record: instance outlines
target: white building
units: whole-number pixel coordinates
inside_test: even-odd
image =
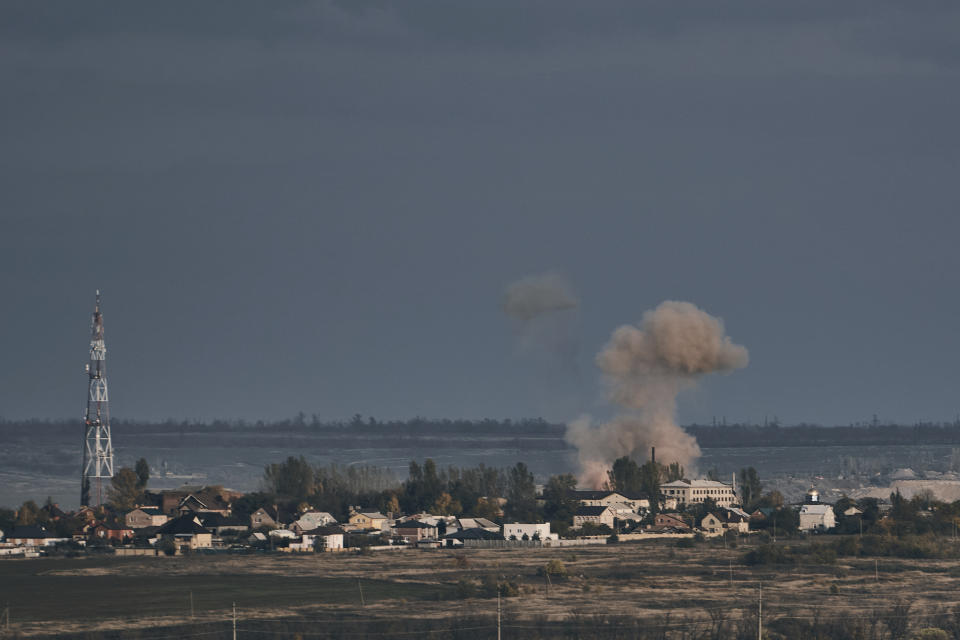
[[[719,507],[727,507],[734,506],[740,503],[733,485],[707,479],[691,480],[684,479],[662,484],[661,493],[668,499],[675,499],[678,504],[692,504],[701,503],[710,497]]]
[[[832,506],[828,504],[804,504],[801,508],[799,514],[799,529],[802,531],[825,530],[831,529],[835,527],[835,518]]]
[[[344,537],[342,532],[332,530],[332,528],[324,527],[302,535],[300,542],[290,542],[290,548],[294,551],[314,551],[317,538],[323,538],[324,542],[324,550],[329,551],[343,550],[344,546]]]
[[[503,526],[503,535],[505,539],[510,540],[515,538],[517,540],[523,540],[525,534],[530,541],[536,538],[541,540],[554,539],[558,539],[558,535],[551,533],[549,523],[538,524],[534,523],[529,524],[525,523],[505,523]]]

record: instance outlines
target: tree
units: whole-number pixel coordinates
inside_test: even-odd
[[[740,496],[743,506],[746,508],[752,507],[762,494],[762,486],[756,469],[751,467],[741,469],[738,475],[738,481],[740,492]]]
[[[659,464],[653,461],[649,461],[640,467],[641,485],[641,491],[649,496],[650,500],[650,507],[651,515],[655,515],[659,512],[660,504],[660,496],[661,468]]]
[[[476,517],[485,518],[489,520],[494,520],[499,518],[502,512],[496,500],[489,498],[479,498],[473,512]]]
[[[150,469],[149,464],[146,459],[141,457],[141,458],[137,460],[134,470],[138,478],[138,486],[141,492],[146,489],[150,474]]]
[[[269,464],[265,467],[264,478],[264,486],[272,493],[299,501],[304,500],[314,493],[317,487],[316,476],[314,469],[303,456],[296,457],[290,456],[285,462]]]
[[[611,490],[633,494],[641,491],[642,482],[640,468],[634,460],[628,456],[624,456],[615,460],[612,467],[608,472],[608,483]]]
[[[550,477],[543,490],[544,508],[545,519],[550,522],[553,531],[560,533],[569,528],[579,505],[572,492],[576,489],[576,478],[571,474],[562,474]]]
[[[388,513],[395,517],[400,513],[400,507],[398,498],[396,494],[391,494],[387,502],[386,509]]]
[[[17,515],[13,510],[5,508],[0,508],[0,531],[8,532],[15,524],[17,519]]]
[[[20,526],[27,526],[37,524],[40,518],[41,510],[35,502],[31,500],[28,500],[21,505],[17,512],[15,525]]]
[[[684,479],[685,471],[683,467],[679,462],[672,462],[663,469],[661,474],[665,482],[672,482]]]
[[[141,489],[139,483],[139,479],[136,473],[128,467],[122,467],[111,479],[111,484],[108,490],[108,502],[117,510],[122,512],[131,510],[135,507],[141,494]]]
[[[506,508],[507,516],[523,522],[529,522],[537,519],[536,495],[536,488],[533,475],[523,462],[518,462],[514,467],[510,468],[508,475],[507,502]]]

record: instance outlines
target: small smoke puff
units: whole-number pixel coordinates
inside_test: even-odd
[[[503,295],[502,309],[509,316],[527,322],[540,315],[578,307],[579,301],[570,284],[559,274],[548,272],[548,273],[526,276],[508,285]]]

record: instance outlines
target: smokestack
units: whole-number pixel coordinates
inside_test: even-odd
[[[656,462],[655,451],[655,446],[652,446],[651,449],[651,462],[655,463]]]

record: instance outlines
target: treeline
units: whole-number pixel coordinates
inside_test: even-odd
[[[406,479],[397,479],[388,471],[371,467],[312,466],[304,457],[290,457],[283,462],[267,465],[264,472],[261,491],[247,494],[233,503],[234,514],[246,515],[263,506],[279,505],[293,512],[305,505],[330,513],[340,521],[346,520],[351,509],[410,514],[424,512],[440,515],[480,517],[498,521],[506,519],[524,522],[551,522],[556,530],[564,531],[570,527],[577,503],[570,491],[576,487],[576,478],[568,473],[549,478],[540,497],[532,473],[522,461],[509,468],[495,468],[481,464],[475,467],[437,466],[432,459],[410,462]]]
[[[806,424],[793,426],[737,424],[720,426],[700,425],[690,425],[685,429],[696,437],[702,448],[780,446],[824,446],[853,445],[857,446],[880,445],[960,444],[960,423],[955,421],[947,423],[918,423],[913,425],[881,424],[838,426],[827,426]]]
[[[544,448],[549,441],[555,443],[551,448],[567,447],[563,440],[566,428],[564,424],[548,422],[541,418],[509,419],[433,419],[418,417],[406,420],[382,420],[357,414],[347,420],[323,420],[316,414],[309,416],[301,413],[291,418],[273,421],[218,420],[208,421],[168,420],[163,421],[113,420],[115,431],[133,434],[218,434],[229,432],[256,434],[298,434],[361,438],[396,438],[424,436],[461,438],[473,436],[536,437]],[[960,421],[915,423],[911,425],[870,423],[842,426],[828,426],[809,424],[782,426],[776,423],[763,425],[743,423],[716,425],[693,424],[686,427],[703,448],[777,446],[885,445],[960,444]],[[0,436],[9,440],[29,440],[76,437],[79,421],[40,419],[20,420],[0,419]]]
[[[223,420],[203,421],[173,420],[153,421],[129,419],[112,419],[113,429],[135,432],[168,433],[190,432],[195,433],[218,433],[234,431],[303,433],[322,432],[348,432],[375,435],[431,435],[454,433],[465,435],[476,434],[562,436],[566,425],[550,423],[541,418],[507,419],[432,419],[417,417],[405,420],[381,420],[356,414],[348,420],[322,420],[315,414],[309,417],[301,413],[292,418],[271,421]],[[15,434],[19,432],[34,436],[38,433],[63,434],[75,434],[80,424],[79,420],[49,419],[12,420],[0,418],[0,432]]]

